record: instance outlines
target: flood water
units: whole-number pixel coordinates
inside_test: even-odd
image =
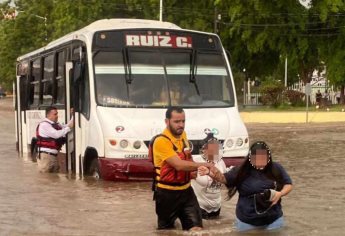
[[[234,215],[236,199],[223,202],[221,216],[219,220],[204,221],[204,231],[196,233],[184,232],[180,229],[168,231],[156,231],[156,218],[150,183],[144,182],[132,182],[128,183],[116,182],[96,181],[92,179],[82,179],[64,174],[42,174],[38,173],[36,164],[26,157],[19,157],[15,148],[14,123],[14,116],[9,99],[1,99],[0,104],[0,161],[0,235],[204,235],[247,235],[234,232],[232,226]],[[294,190],[287,196],[283,197],[283,208],[287,227],[274,232],[254,232],[246,234],[254,235],[343,235],[345,228],[345,190],[344,186],[345,174],[344,168],[345,164],[344,150],[345,136],[345,126],[341,123],[321,123],[317,124],[247,124],[251,140],[264,140],[269,144],[272,150],[274,160],[280,162],[287,170],[294,182]],[[224,188],[223,194],[227,193]]]

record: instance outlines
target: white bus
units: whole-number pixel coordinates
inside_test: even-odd
[[[77,31],[73,32],[50,43],[46,46],[17,58],[16,102],[16,126],[17,146],[21,155],[35,151],[35,130],[37,125],[45,116],[45,107],[53,105],[59,109],[59,122],[67,122],[71,116],[69,108],[74,107],[75,128],[67,137],[68,141],[59,155],[60,169],[82,175],[90,175],[108,180],[134,180],[151,178],[153,171],[152,163],[148,162],[148,143],[153,136],[163,131],[166,108],[170,106],[179,106],[184,108],[186,115],[186,132],[193,145],[193,154],[198,155],[201,142],[210,131],[222,142],[224,149],[223,157],[227,165],[238,165],[247,154],[249,146],[248,134],[246,128],[239,115],[232,74],[227,56],[218,36],[214,34],[183,29],[171,23],[150,20],[128,19],[108,19],[97,21]]]

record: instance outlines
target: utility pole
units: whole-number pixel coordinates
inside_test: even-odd
[[[45,41],[49,40],[48,39],[48,35],[47,24],[47,18],[45,15],[44,17],[34,14],[30,14],[32,15],[43,20],[44,20],[45,32]]]
[[[243,70],[244,76],[243,91],[243,107],[245,107],[246,103],[246,89],[247,75],[245,67]]]
[[[214,10],[214,33],[217,34],[218,32],[218,24],[221,19],[221,14],[218,14],[217,11],[217,7],[215,7]]]
[[[160,16],[159,21],[161,21],[162,23],[163,19],[163,0],[160,0]]]
[[[214,10],[214,33],[217,33],[217,7],[215,7]]]
[[[45,34],[45,41],[48,41],[48,35],[47,22],[47,18],[45,15],[44,17],[36,14],[33,14],[29,13],[29,15],[31,15],[37,18],[44,20]],[[15,17],[17,17],[19,13],[24,12],[26,11],[17,11],[16,9],[15,13]]]
[[[286,55],[285,62],[285,80],[284,78],[285,83],[284,84],[286,88],[287,86],[287,57]]]

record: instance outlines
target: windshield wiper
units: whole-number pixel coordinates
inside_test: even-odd
[[[190,71],[190,75],[189,82],[194,84],[197,93],[200,97],[200,93],[197,82],[196,83],[197,66],[197,51],[195,50],[194,49],[191,55]]]
[[[127,95],[127,100],[129,101],[130,99],[129,86],[132,82],[132,76],[130,63],[129,61],[129,57],[128,48],[125,48],[122,50],[123,58],[125,72],[125,75]]]
[[[128,48],[124,48],[122,51],[124,64],[125,72],[125,79],[127,84],[131,84],[133,79],[132,77],[131,68],[130,60],[129,55]]]

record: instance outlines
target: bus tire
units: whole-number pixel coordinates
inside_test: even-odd
[[[98,158],[96,158],[92,160],[88,173],[91,176],[95,179],[97,180],[101,179],[101,175],[98,161]]]

